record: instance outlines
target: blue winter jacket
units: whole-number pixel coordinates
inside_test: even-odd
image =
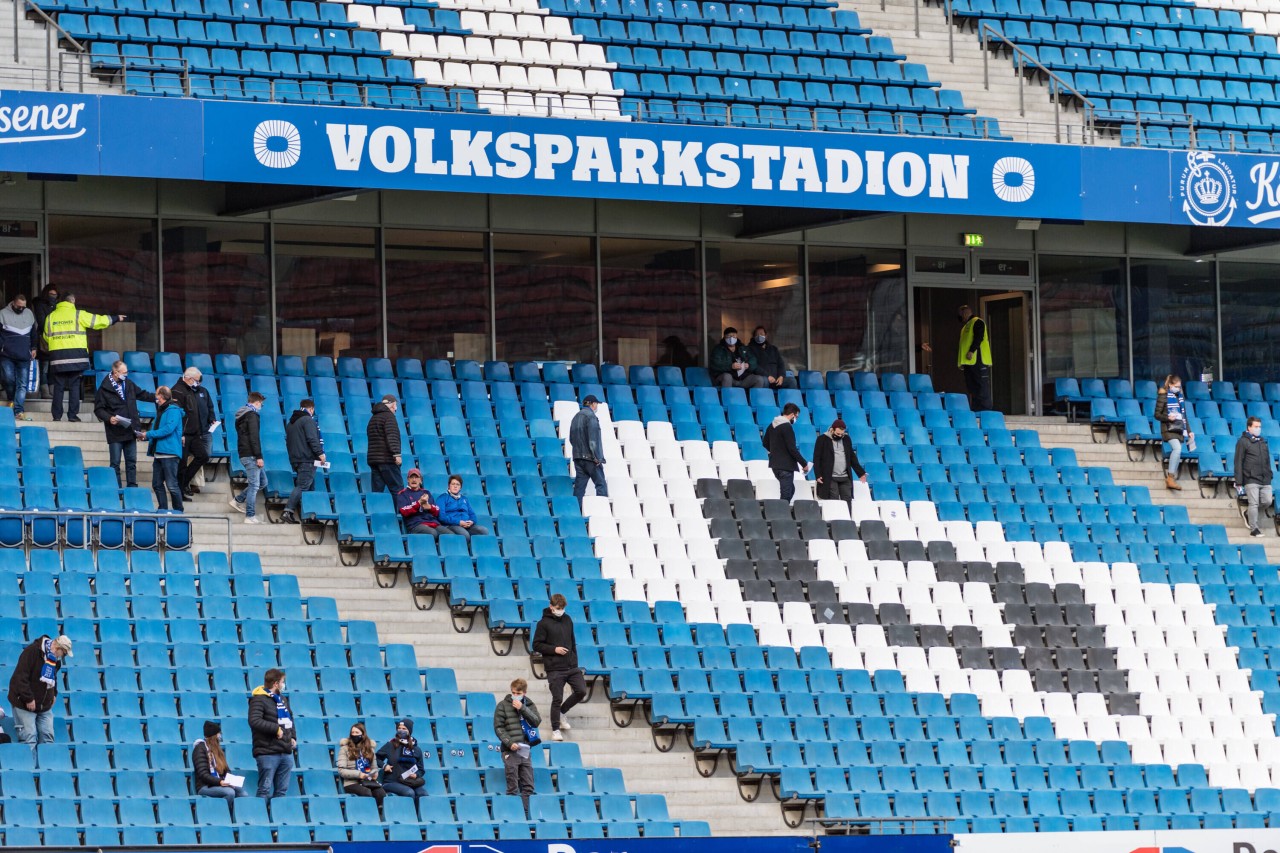
[[[468,500],[462,493],[455,497],[447,491],[437,498],[437,504],[439,508],[438,520],[440,524],[449,525],[457,525],[464,521],[477,522],[477,517]]]
[[[185,413],[181,407],[171,402],[160,411],[151,429],[146,432],[149,443],[148,456],[167,455],[181,457],[183,452],[182,439]]]

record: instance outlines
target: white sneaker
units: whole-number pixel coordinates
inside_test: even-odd
[[[564,738],[559,730],[552,732],[552,740],[557,742],[561,742]],[[563,729],[563,722],[562,727]]]
[[[264,521],[256,516],[247,516],[244,520],[243,524],[249,524],[260,525],[265,523]]]
[[[568,731],[573,728],[567,720],[567,718],[562,715],[560,723],[560,730],[564,731]]]
[[[241,513],[246,513],[246,508],[245,504],[237,501],[234,496],[229,499],[228,503],[231,508]]]

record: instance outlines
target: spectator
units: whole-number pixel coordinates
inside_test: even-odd
[[[20,293],[0,311],[0,379],[14,411],[15,418],[26,421],[31,419],[24,411],[30,369],[36,354],[34,313],[27,311],[26,296]]]
[[[296,734],[289,704],[285,697],[286,673],[282,670],[273,668],[266,671],[263,684],[253,690],[248,703],[248,723],[252,733],[253,753],[259,773],[257,796],[266,800],[287,795],[294,766],[293,753],[296,746]]]
[[[532,746],[538,745],[540,740],[537,728],[541,722],[541,718],[533,702],[526,695],[527,683],[523,678],[517,678],[510,683],[510,693],[497,704],[494,715],[494,730],[501,743],[508,795],[520,794],[528,814],[529,797],[535,793],[533,769],[530,756]]]
[[[43,634],[27,646],[20,655],[10,680],[8,698],[12,708],[16,735],[19,742],[30,745],[34,752],[38,744],[54,742],[52,709],[58,694],[57,685],[58,674],[65,658],[73,657],[72,642],[68,636],[62,635],[55,638]]]
[[[311,490],[314,484],[317,462],[322,466],[327,465],[323,443],[314,416],[315,408],[312,399],[304,399],[293,413],[286,428],[286,447],[295,478],[294,486],[281,517],[283,523],[298,524],[297,512],[302,494]]]
[[[45,319],[54,309],[58,302],[58,294],[56,285],[50,284],[45,286],[40,296],[33,301],[31,306],[35,323],[35,343],[38,349],[37,356],[40,363],[40,393],[48,394],[47,369],[48,371],[47,353],[44,349],[42,337]]]
[[[757,366],[754,355],[737,337],[737,330],[730,327],[725,329],[723,338],[712,350],[710,358],[710,371],[714,383],[722,388],[737,387],[748,388],[765,387],[766,383],[764,377],[757,374]]]
[[[551,595],[549,604],[536,626],[532,642],[532,649],[542,655],[551,697],[552,741],[563,741],[562,732],[572,729],[565,717],[570,709],[586,699],[587,689],[584,675],[578,663],[573,619],[565,612],[567,601],[561,593]],[[566,683],[570,686],[572,693],[567,701],[562,701]]]
[[[142,429],[137,406],[138,400],[155,403],[156,395],[139,387],[128,378],[128,369],[123,361],[117,360],[113,364],[110,372],[96,391],[94,409],[95,415],[103,424],[109,451],[109,463],[115,472],[118,485],[132,487],[137,486],[136,457],[136,433]],[[122,480],[120,467],[122,458],[125,466],[125,475]]]
[[[570,443],[575,471],[573,492],[581,508],[588,481],[594,482],[596,496],[606,497],[608,493],[603,467],[605,463],[599,421],[596,414],[600,401],[593,395],[587,395],[584,399],[580,411],[573,417],[570,427]]]
[[[787,375],[787,364],[779,349],[769,342],[767,330],[763,325],[755,327],[753,339],[746,348],[755,357],[757,374],[765,379],[767,387],[775,389],[789,388],[794,389],[798,387],[797,379]]]
[[[173,386],[173,399],[182,407],[184,414],[183,439],[184,451],[183,462],[180,466],[179,481],[184,497],[191,499],[201,486],[192,483],[197,474],[203,474],[203,469],[210,457],[212,442],[211,431],[217,421],[213,400],[208,390],[200,384],[202,379],[201,371],[193,366],[184,371],[180,382]]]
[[[402,460],[399,425],[395,415],[398,409],[398,402],[395,396],[388,394],[372,407],[372,415],[367,427],[367,462],[371,472],[371,490],[379,493],[384,487],[393,495],[403,488],[400,468]]]
[[[1237,442],[1234,461],[1234,479],[1238,494],[1247,497],[1248,503],[1244,518],[1250,526],[1250,536],[1258,537],[1263,535],[1257,524],[1260,505],[1270,507],[1273,501],[1273,464],[1267,440],[1262,435],[1262,425],[1260,417],[1252,416],[1247,419],[1246,429]]]
[[[247,403],[236,412],[234,420],[237,437],[237,452],[247,477],[247,488],[239,495],[233,495],[229,502],[233,509],[246,514],[245,524],[260,524],[265,523],[256,516],[256,499],[258,491],[265,486],[265,470],[260,437],[260,416],[264,395],[256,391],[249,391]]]
[[[958,307],[958,319],[962,324],[957,361],[964,377],[972,411],[993,410],[991,379],[992,358],[988,332],[984,321],[973,313],[968,304]]]
[[[179,485],[178,469],[183,450],[182,443],[183,409],[172,401],[171,390],[166,386],[159,386],[156,391],[157,415],[148,432],[137,431],[138,438],[149,441],[148,455],[153,457],[152,486],[159,510],[167,510],[171,498],[174,511],[183,511],[183,494]]]
[[[852,499],[852,475],[856,475],[862,482],[866,482],[866,472],[860,463],[846,430],[846,423],[841,419],[835,419],[828,431],[818,436],[815,444],[813,464],[817,485],[817,495],[819,499],[841,500],[847,503]]]
[[[794,425],[800,410],[795,403],[787,403],[765,431],[762,442],[768,451],[768,463],[780,485],[780,496],[783,500],[791,501],[795,493],[794,475],[798,465],[806,474],[813,467],[798,450],[794,430]]]
[[[227,778],[230,774],[227,760],[222,746],[221,727],[217,722],[205,721],[203,729],[203,738],[196,741],[192,747],[191,756],[196,793],[201,796],[223,798],[230,801],[247,795],[241,786],[232,785]]]
[[[454,474],[449,477],[447,493],[439,499],[438,521],[450,533],[469,537],[475,535],[488,535],[488,529],[477,523],[477,516],[466,497],[462,493],[462,476]]]
[[[336,754],[336,767],[345,792],[354,796],[374,798],[379,807],[387,794],[379,779],[380,768],[376,762],[372,742],[368,736],[365,724],[360,721],[352,725],[348,737],[341,739]]]
[[[70,422],[80,422],[78,415],[82,396],[81,377],[90,366],[87,331],[105,329],[113,323],[113,317],[106,315],[96,315],[76,309],[76,294],[67,292],[44,320],[41,328],[43,341],[48,355],[48,369],[51,376],[52,399],[51,410],[53,422],[61,421],[64,410],[63,405],[64,393],[70,400],[66,411]],[[126,315],[116,315],[114,321],[123,321]]]
[[[1166,488],[1175,491],[1182,490],[1177,482],[1184,438],[1187,442],[1187,450],[1195,450],[1194,436],[1187,428],[1185,401],[1182,391],[1182,381],[1179,376],[1171,374],[1167,377],[1163,386],[1159,389],[1154,416],[1161,424],[1161,439],[1169,444],[1170,452],[1166,468]]]
[[[439,507],[435,504],[429,491],[422,487],[422,474],[418,468],[411,468],[407,475],[408,485],[397,493],[396,506],[407,532],[411,534],[426,534],[438,538],[442,531],[438,521]]]
[[[396,796],[413,797],[417,800],[427,795],[423,770],[425,761],[423,752],[413,735],[413,720],[405,718],[397,721],[395,737],[380,748],[377,754],[377,764],[382,768],[385,775],[383,784],[387,792]]]

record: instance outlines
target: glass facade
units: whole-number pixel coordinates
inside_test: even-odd
[[[1042,255],[1039,259],[1039,292],[1042,362],[1046,399],[1053,399],[1053,380],[1062,377],[1120,377],[1128,374],[1128,300],[1124,258]]]
[[[165,338],[166,348],[179,352],[234,353],[244,355],[272,352],[272,315],[270,301],[271,276],[266,225],[230,222],[165,222],[161,236],[163,253]]]
[[[344,226],[278,225],[275,229],[276,311],[280,354],[370,357],[382,355],[382,293],[376,229]]]
[[[1130,261],[1131,294],[1133,317],[1133,369],[1135,378],[1162,381],[1170,372],[1192,380],[1216,369],[1217,337],[1216,325],[1214,265],[1208,262],[1134,259]]]
[[[791,370],[806,367],[808,362],[805,334],[806,323],[805,310],[803,248],[799,246],[746,243],[708,243],[705,250],[706,263],[707,319],[704,352],[708,352],[722,337],[723,329],[731,326],[737,329],[741,340],[748,340],[757,324],[768,328],[771,342],[778,347]]]
[[[493,239],[497,357],[509,361],[562,361],[594,363],[598,361],[596,262],[593,238],[538,234],[494,234]]]
[[[1223,354],[1222,378],[1231,382],[1252,381],[1262,383],[1280,380],[1277,369],[1280,362],[1280,290],[1275,286],[1280,277],[1280,264],[1221,263],[1220,272]]]
[[[902,250],[811,246],[808,251],[811,345],[809,368],[817,370],[905,371],[907,363],[908,323],[906,278],[904,270],[905,254]]]
[[[385,236],[388,354],[391,358],[471,358],[487,359],[490,351],[490,284],[484,234],[471,232],[442,232],[388,229]]]
[[[701,313],[700,248],[697,242],[684,241],[603,238],[600,242],[602,324],[605,361],[625,365],[671,365],[684,367],[700,364],[702,331],[699,319]]]

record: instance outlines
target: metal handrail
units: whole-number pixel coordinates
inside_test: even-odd
[[[1019,87],[1019,114],[1025,118],[1025,70],[1029,66],[1037,69],[1049,78],[1051,99],[1054,106],[1055,136],[1061,142],[1061,96],[1064,91],[1078,98],[1084,107],[1086,137],[1093,133],[1096,107],[1092,100],[1085,96],[1001,33],[984,20],[979,27],[979,34],[983,50],[983,67],[984,87],[990,92],[989,57],[991,52],[988,35],[994,36],[996,41],[1010,48],[1014,55]]]
[[[811,847],[816,850],[820,850],[821,844],[820,840],[824,834],[833,834],[830,830],[835,829],[851,835],[854,830],[863,830],[869,833],[874,828],[882,830],[886,824],[900,826],[909,833],[914,833],[918,827],[922,825],[942,834],[949,834],[951,818],[943,817],[905,816],[903,817],[877,817],[843,818],[818,817],[808,818],[803,821],[810,825]]]
[[[215,521],[223,523],[226,527],[226,546],[225,551],[229,564],[232,559],[233,547],[233,532],[232,517],[221,514],[191,514],[160,511],[146,512],[123,510],[119,511],[101,510],[82,510],[0,509],[0,519],[14,517],[26,518],[35,516],[74,519],[84,519],[88,522],[93,519],[154,520],[160,525],[164,522],[182,520],[190,522],[199,521]],[[192,545],[194,548],[194,524],[192,530]]]
[[[14,56],[15,63],[20,62],[20,33],[21,11],[34,12],[43,20],[47,27],[46,34],[46,85],[51,88],[53,84],[53,55],[58,39],[55,32],[73,48],[78,67],[78,91],[84,91],[85,61],[89,54],[88,49],[57,23],[58,22],[31,0],[15,0],[13,22]],[[61,68],[67,56],[59,54],[59,89],[62,89],[62,73]]]

